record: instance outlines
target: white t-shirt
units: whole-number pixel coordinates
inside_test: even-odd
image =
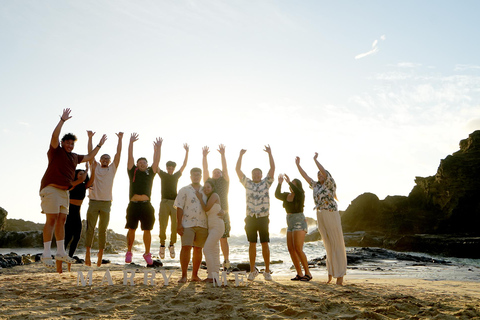
[[[95,174],[94,181],[92,186],[89,190],[89,197],[91,200],[108,201],[112,201],[112,195],[113,183],[117,168],[113,162],[107,167],[103,168],[99,162],[96,162]]]

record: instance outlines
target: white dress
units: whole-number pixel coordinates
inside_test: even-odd
[[[224,220],[219,217],[218,214],[221,210],[221,204],[215,203],[212,207],[207,213],[208,221],[208,236],[204,245],[204,249],[203,249],[207,266],[208,278],[213,278],[212,272],[219,272],[220,268],[220,260],[219,253],[220,255],[219,242],[220,238],[224,235],[225,227]]]

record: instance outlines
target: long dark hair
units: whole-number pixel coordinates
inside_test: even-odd
[[[211,177],[204,182],[210,184],[212,188],[212,191],[210,195],[207,195],[207,198],[210,198],[211,195],[216,192],[215,182]]]
[[[295,184],[298,189],[303,193],[305,193],[302,186],[302,182],[298,179],[294,179],[293,178],[292,183]]]

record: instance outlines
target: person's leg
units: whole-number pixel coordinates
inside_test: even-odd
[[[43,230],[43,238],[44,246],[43,257],[46,258],[50,258],[51,256],[51,242],[52,240],[57,218],[59,214],[46,214],[46,221]]]
[[[326,231],[328,237],[331,255],[328,259],[329,259],[332,271],[331,274],[334,278],[338,278],[336,282],[339,286],[343,284],[343,278],[346,273],[347,268],[347,264],[346,253],[340,216],[338,212],[328,212],[328,214],[325,214],[323,219]]]
[[[82,224],[80,214],[80,208],[79,206],[78,211],[79,212],[75,212],[72,214],[76,217],[70,217],[72,213],[70,210],[69,217],[67,219],[74,218],[73,221],[72,240],[70,244],[69,253],[69,257],[73,257],[77,248],[78,244],[80,240],[82,229]]]
[[[305,274],[311,277],[311,274],[309,270],[308,261],[306,256],[303,250],[305,236],[306,234],[307,233],[303,230],[299,231],[294,231],[293,234],[293,242],[294,250],[303,267]]]
[[[256,242],[250,242],[249,245],[249,258],[250,268],[250,272],[254,272],[255,271],[256,255]]]
[[[191,281],[201,281],[201,280],[198,275],[199,268],[201,264],[202,258],[202,248],[200,247],[193,247],[192,269],[192,276]]]
[[[127,236],[127,251],[130,252],[132,251],[132,248],[134,243],[135,237],[135,233],[136,229],[128,229]]]
[[[67,214],[61,212],[58,216],[55,226],[55,234],[57,246],[57,255],[61,256],[65,256],[67,255],[65,251],[64,243],[65,233],[65,221],[66,223]]]
[[[297,255],[294,245],[293,232],[287,232],[287,247],[294,266],[296,271],[297,275],[301,277],[303,276],[302,269],[301,269],[299,257]]]
[[[230,264],[229,257],[229,249],[228,238],[230,235],[230,229],[231,229],[229,216],[228,211],[225,212],[224,223],[224,233],[220,241],[221,250],[223,255],[226,266],[224,267],[228,268]]]
[[[258,220],[257,225],[259,235],[262,248],[262,255],[264,260],[265,266],[265,273],[270,273],[270,268],[269,270],[270,262],[269,237],[269,229],[268,231],[269,223],[269,217],[263,217],[256,219]]]
[[[109,205],[111,205],[111,203],[106,205],[108,205],[108,212],[106,207],[105,210],[101,210],[99,216],[99,224],[98,228],[99,236],[99,250],[97,254],[97,266],[100,267],[102,263],[103,254],[106,244],[107,227],[108,227],[110,216]]]
[[[70,206],[69,212],[70,212],[68,216],[67,217],[65,224],[65,234],[64,245],[65,251],[72,240],[74,237],[74,225],[72,211],[72,207]],[[69,252],[69,256],[74,256],[72,255],[71,255]],[[73,246],[70,246],[70,250],[72,247]]]
[[[180,254],[180,260],[182,275],[180,280],[178,282],[183,283],[187,282],[187,275],[188,265],[190,261],[191,253],[192,246],[182,246]]]
[[[262,250],[262,255],[264,260],[265,266],[265,271],[266,273],[270,273],[269,264],[270,266],[270,256],[269,243],[267,242],[263,242],[262,244],[261,242]]]
[[[173,246],[177,241],[177,231],[176,233],[177,227],[177,219],[176,210],[173,205],[174,205],[174,201],[173,200],[169,200],[168,203],[170,215],[171,232],[170,237],[170,246]]]
[[[150,230],[144,230],[143,239],[144,244],[145,248],[145,254],[151,253],[150,252],[151,238],[151,234]]]
[[[97,207],[97,202],[94,200],[89,200],[89,206],[87,212],[87,226],[85,246],[86,246],[85,265],[91,266],[91,248],[93,244],[95,227],[97,223],[99,213],[99,209]]]
[[[159,213],[159,232],[160,244],[161,246],[165,246],[166,238],[166,231],[168,223],[168,219],[170,214],[168,203],[166,199],[162,199],[160,204]],[[176,233],[176,228],[175,231]]]

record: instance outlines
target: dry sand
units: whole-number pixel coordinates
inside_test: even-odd
[[[480,319],[480,282],[430,281],[411,279],[380,278],[371,279],[351,278],[347,275],[344,287],[325,283],[318,276],[310,282],[295,282],[286,277],[273,276],[273,282],[266,282],[261,275],[254,281],[235,287],[232,280],[227,287],[215,287],[211,284],[190,282],[186,284],[177,284],[181,272],[174,270],[169,286],[165,286],[161,276],[157,274],[155,286],[143,285],[143,269],[137,269],[134,286],[123,285],[123,266],[115,265],[93,269],[93,284],[89,286],[77,286],[77,272],[59,274],[46,270],[40,263],[0,270],[0,319],[51,319],[55,318],[92,319],[106,318],[113,319],[339,319]],[[114,285],[100,284],[107,268],[111,273]],[[201,276],[207,275],[202,271]]]

